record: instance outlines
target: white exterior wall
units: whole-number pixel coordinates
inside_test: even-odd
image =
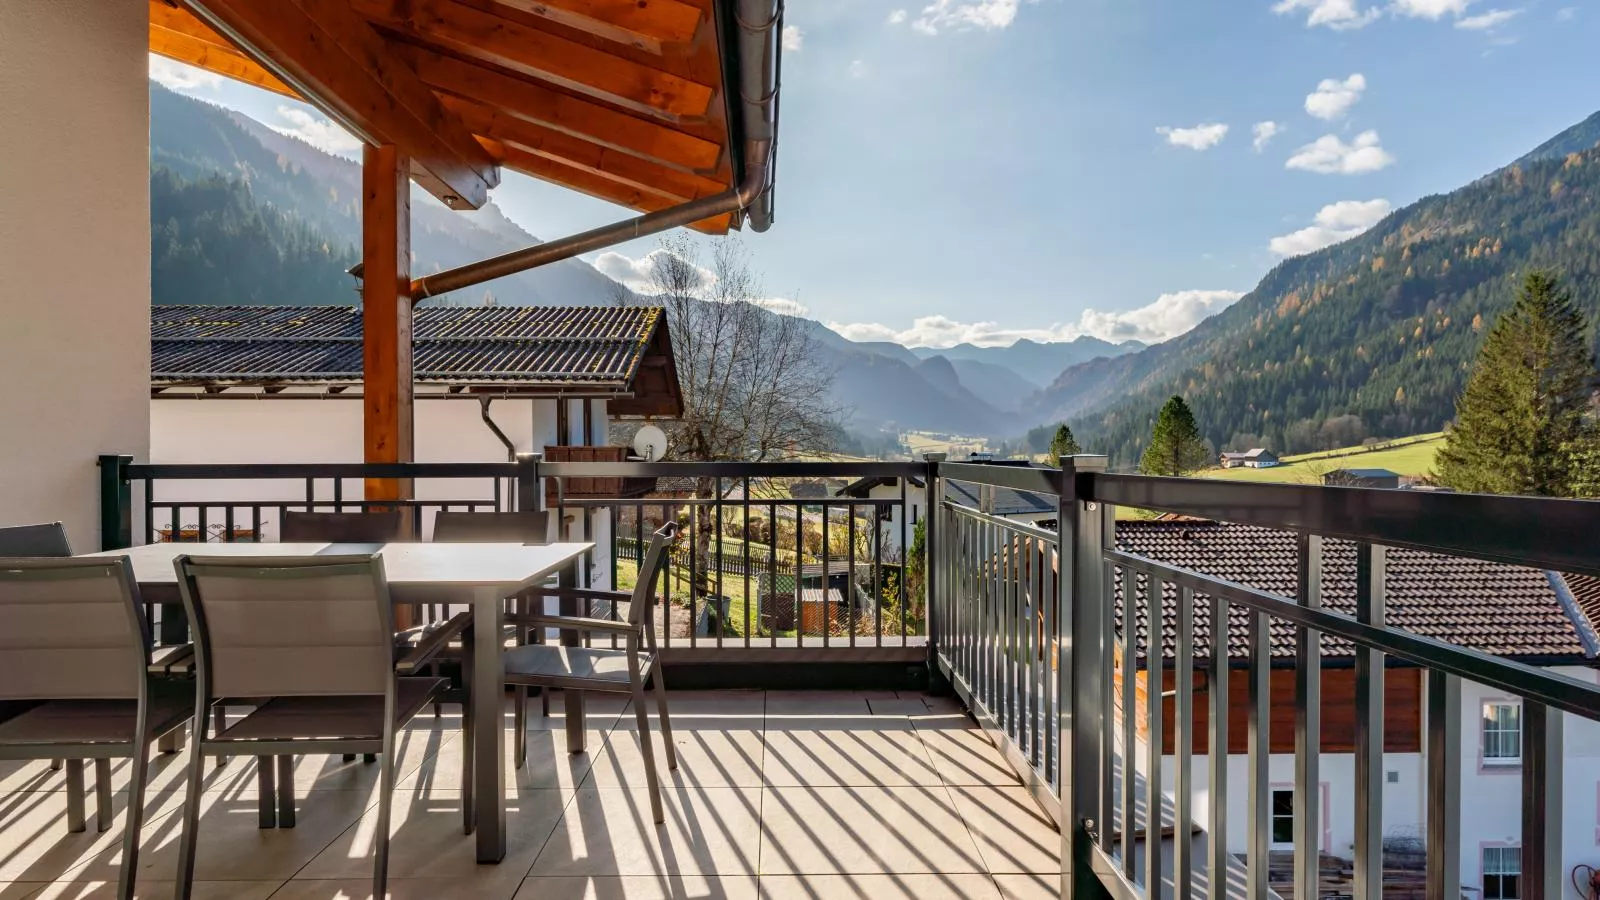
[[[914,540],[916,523],[924,521],[927,515],[926,502],[927,490],[907,485],[905,506],[896,505],[890,508],[891,518],[878,522],[885,559],[902,552],[902,521],[904,525],[904,536],[906,544]],[[897,484],[893,486],[881,485],[873,488],[868,495],[871,499],[899,501],[902,488]]]
[[[100,548],[97,454],[128,454],[143,462],[149,446],[148,397],[150,273],[148,59],[148,11],[145,4],[81,0],[0,0],[0,135],[0,266],[9,283],[0,305],[0,475],[0,525],[61,520],[75,548],[86,551]]]
[[[363,459],[362,405],[359,399],[294,400],[240,400],[147,399],[151,429],[150,460],[156,463],[351,463]],[[463,400],[418,399],[415,406],[415,455],[418,462],[505,462],[508,451],[481,420],[479,403]],[[304,502],[304,483],[288,481],[225,481],[157,482],[156,500],[220,500]],[[490,414],[520,452],[538,452],[557,441],[556,400],[497,399]],[[439,479],[416,482],[416,498],[426,500],[489,500],[495,495],[489,480]],[[580,522],[567,523],[562,539],[595,541],[600,548],[609,548],[609,513],[596,513],[594,535],[583,537]],[[609,549],[595,552],[590,583],[608,586],[610,575]],[[594,432],[603,439],[609,422],[605,401],[593,401]],[[263,540],[277,539],[277,513],[266,509],[261,531]],[[359,479],[346,479],[342,487],[345,499],[360,500],[363,488]],[[571,439],[581,440],[582,411],[574,401],[576,429]],[[319,500],[332,499],[332,483],[325,481],[318,486]],[[192,509],[180,515],[180,525],[196,524],[198,515]],[[238,510],[236,525],[248,525],[248,511]],[[431,531],[431,514],[424,514],[424,540]],[[220,524],[214,511],[207,524]],[[157,527],[168,523],[158,514]]]
[[[1482,848],[1518,844],[1520,840],[1521,766],[1485,766],[1482,761],[1482,711],[1484,702],[1506,701],[1506,694],[1472,683],[1463,683],[1461,709],[1461,880],[1464,888],[1481,889]],[[1600,866],[1600,723],[1568,715],[1564,721],[1562,872],[1567,874],[1578,864]],[[1323,753],[1319,760],[1323,787],[1322,850],[1350,859],[1354,849],[1354,755]],[[1388,753],[1383,769],[1398,774],[1398,783],[1384,783],[1384,835],[1425,835],[1425,761],[1419,753]],[[1248,758],[1241,753],[1230,756],[1227,807],[1229,852],[1243,854],[1248,852]],[[1195,821],[1205,826],[1211,800],[1206,756],[1195,755],[1193,772]],[[1270,787],[1293,787],[1294,755],[1273,754],[1269,761]],[[1600,682],[1600,671],[1579,667],[1557,667],[1550,671],[1593,683]],[[1169,795],[1173,788],[1173,756],[1163,760],[1162,784]],[[1587,900],[1578,896],[1563,873],[1563,900]]]

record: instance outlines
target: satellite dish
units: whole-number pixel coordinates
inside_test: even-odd
[[[655,425],[647,424],[638,429],[631,445],[636,455],[650,462],[658,461],[663,457],[667,447],[667,438],[663,431]]]

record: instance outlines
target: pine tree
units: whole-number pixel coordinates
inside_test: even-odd
[[[1140,470],[1147,475],[1180,476],[1204,467],[1210,458],[1210,452],[1201,435],[1192,412],[1182,397],[1174,396],[1167,401],[1158,414],[1149,443],[1141,459]]]
[[[1585,437],[1585,417],[1596,372],[1587,337],[1587,322],[1568,293],[1551,273],[1528,273],[1514,306],[1498,318],[1485,339],[1467,383],[1456,404],[1456,422],[1439,454],[1437,477],[1441,483],[1462,491],[1547,496],[1571,496],[1575,453]]]
[[[1063,423],[1058,426],[1052,439],[1048,450],[1050,461],[1054,463],[1064,456],[1071,456],[1081,453],[1082,449],[1067,424]]]

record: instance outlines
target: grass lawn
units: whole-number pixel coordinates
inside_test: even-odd
[[[1444,442],[1443,432],[1391,442],[1394,446],[1373,449],[1357,447],[1284,457],[1282,465],[1268,469],[1235,468],[1229,469],[1211,468],[1197,474],[1202,477],[1241,481],[1320,484],[1322,474],[1339,468],[1384,468],[1405,476],[1425,476],[1433,470],[1435,454]]]

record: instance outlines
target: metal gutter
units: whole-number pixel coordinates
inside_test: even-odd
[[[1572,623],[1587,658],[1591,661],[1600,655],[1600,636],[1574,597],[1562,574],[1552,570],[1544,570],[1545,575],[1558,599],[1564,613]]]
[[[772,184],[774,175],[783,0],[717,0],[717,9],[725,15],[732,8],[737,37],[729,41],[726,28],[719,29],[724,59],[736,55],[739,103],[730,119],[731,147],[742,145],[742,153],[732,160],[737,185],[724,192],[413,280],[410,294],[417,301],[606,248],[724,214],[744,212],[754,232],[765,232],[772,223]]]
[[[502,444],[506,449],[508,462],[515,463],[517,451],[512,441],[491,417],[490,412],[490,407],[493,397],[480,397],[480,409],[482,421]]]

